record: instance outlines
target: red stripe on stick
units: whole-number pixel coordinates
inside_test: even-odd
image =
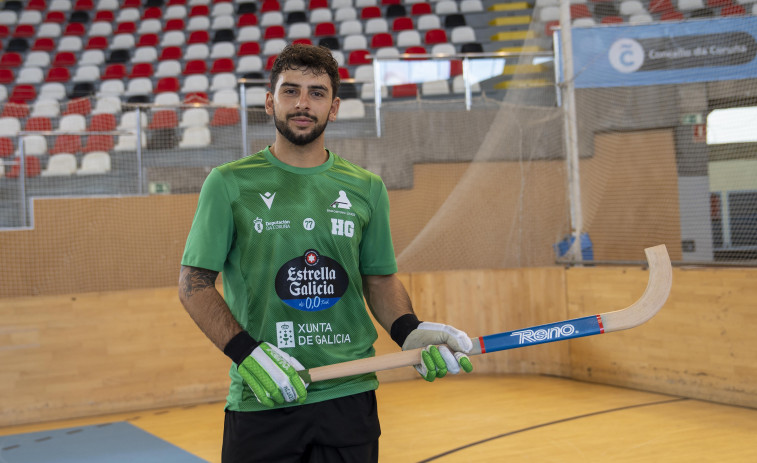
[[[600,334],[602,334],[604,333],[604,329],[602,321],[601,315],[596,315],[597,320],[600,330]]]
[[[482,355],[484,353],[486,353],[486,350],[484,341],[483,337],[478,337],[479,341]]]

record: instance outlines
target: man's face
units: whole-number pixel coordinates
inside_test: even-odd
[[[329,121],[335,121],[340,99],[332,99],[331,82],[327,73],[316,75],[308,71],[288,70],[281,73],[275,88],[266,98],[266,110],[268,114],[273,115],[275,126],[278,132],[291,143],[300,146],[306,145],[321,137]]]

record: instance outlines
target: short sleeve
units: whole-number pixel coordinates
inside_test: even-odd
[[[213,169],[205,180],[199,196],[198,204],[193,221],[186,243],[181,264],[221,272],[232,244],[234,233],[234,223],[230,199],[223,175],[217,169]]]
[[[389,275],[397,272],[397,267],[391,235],[389,200],[388,193],[383,182],[378,179],[376,188],[375,203],[370,220],[364,229],[360,249],[360,273],[366,275]]]

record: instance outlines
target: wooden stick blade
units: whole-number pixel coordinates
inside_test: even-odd
[[[650,273],[646,289],[642,296],[633,304],[624,309],[610,312],[512,331],[472,338],[474,349],[468,355],[474,355],[588,336],[627,329],[643,324],[654,316],[666,302],[672,287],[672,267],[665,244],[645,249]],[[313,382],[415,365],[421,362],[421,348],[324,366],[298,372],[306,382]]]

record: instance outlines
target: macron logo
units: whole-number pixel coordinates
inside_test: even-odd
[[[264,193],[266,194],[260,194],[261,200],[262,198],[269,210],[270,210],[276,193],[274,192],[273,194],[269,192]]]

